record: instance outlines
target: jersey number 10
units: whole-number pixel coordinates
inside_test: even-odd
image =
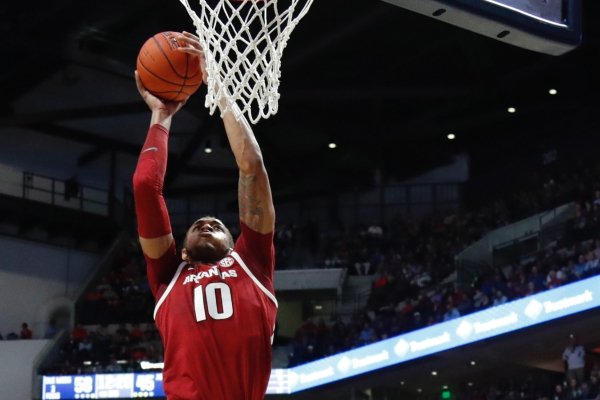
[[[195,315],[198,323],[207,319],[206,312],[208,310],[208,314],[212,319],[217,320],[227,319],[233,315],[233,306],[230,287],[226,284],[222,282],[217,282],[213,283],[210,283],[204,287],[200,285],[194,289],[194,301]]]

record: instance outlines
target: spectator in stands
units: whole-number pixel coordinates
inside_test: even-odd
[[[132,326],[131,330],[129,333],[129,339],[131,343],[139,343],[143,338],[144,334],[139,325],[140,324],[134,323]]]
[[[599,398],[600,394],[600,381],[597,375],[591,373],[588,385],[589,390],[588,394],[588,398],[591,399],[595,399]]]
[[[29,328],[27,323],[22,323],[22,327],[20,333],[20,338],[23,339],[32,339],[32,332]]]
[[[506,296],[504,294],[500,289],[494,289],[494,299],[492,305],[493,306],[497,306],[503,304],[505,304],[508,300]]]
[[[53,318],[51,318],[44,334],[44,338],[47,339],[53,339],[59,331],[59,330],[56,324],[56,320]]]
[[[104,369],[104,372],[109,373],[115,373],[122,372],[124,371],[123,367],[119,364],[114,354],[112,354],[108,363]]]
[[[561,285],[563,283],[558,277],[557,272],[555,269],[551,269],[548,274],[546,279],[546,283],[545,284],[548,289],[552,289],[557,287]]]
[[[94,350],[94,346],[92,342],[89,337],[87,337],[77,344],[77,353],[80,361],[88,360],[92,357]]]
[[[567,398],[566,394],[563,389],[563,387],[561,384],[557,384],[555,387],[554,392],[551,398],[551,400],[566,400]]]
[[[572,333],[569,338],[569,343],[563,353],[563,360],[565,364],[566,377],[568,381],[575,379],[577,383],[584,381],[585,355],[585,348],[579,344],[575,336]]]
[[[474,311],[478,311],[480,310],[488,307],[490,303],[489,298],[480,288],[476,288],[474,296],[473,294],[473,307]]]
[[[76,324],[76,325],[71,335],[73,339],[76,343],[78,343],[82,341],[88,337],[88,333],[87,329],[80,324]]]
[[[446,311],[443,316],[443,321],[447,321],[460,317],[460,314],[457,308],[450,302],[449,301],[446,305]]]
[[[569,400],[581,400],[588,399],[584,397],[583,391],[581,386],[579,383],[578,379],[574,378],[570,378],[568,381],[568,385],[566,390],[567,398]]]
[[[530,272],[529,277],[529,282],[533,283],[534,290],[537,292],[543,290],[545,290],[544,279],[544,278],[540,272],[539,274],[539,270],[537,265],[533,265]]]
[[[359,334],[358,343],[361,346],[371,343],[377,340],[377,338],[375,334],[375,331],[371,325],[372,324],[368,321],[364,321],[362,329]]]

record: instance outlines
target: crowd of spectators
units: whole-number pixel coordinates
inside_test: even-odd
[[[369,272],[375,274],[367,309],[343,321],[339,317],[329,322],[321,321],[317,324],[309,319],[298,330],[290,345],[290,366],[295,365],[461,316],[546,290],[600,273],[600,239],[598,235],[600,224],[600,185],[592,179],[588,169],[583,169],[583,179],[571,174],[544,186],[539,201],[548,204],[574,195],[575,211],[571,219],[563,226],[561,239],[552,241],[534,256],[501,266],[481,275],[471,285],[441,284],[442,279],[454,270],[453,257],[468,244],[478,239],[493,227],[503,224],[508,216],[500,200],[477,213],[449,216],[442,220],[426,220],[416,225],[405,221],[394,221],[385,229],[375,225],[352,231],[353,235],[334,241],[322,266],[346,266],[350,273],[364,274]],[[527,199],[533,198],[520,193],[516,198]]]
[[[33,333],[29,327],[28,323],[23,322],[21,325],[21,329],[19,333],[14,332],[14,331],[7,334],[5,339],[1,332],[0,335],[0,340],[5,340],[3,339],[9,340],[28,339],[32,339],[33,335]]]
[[[59,351],[58,361],[45,368],[44,373],[55,374],[108,373],[115,372],[128,372],[141,370],[141,362],[159,363],[163,361],[163,351],[161,339],[153,323],[147,323],[141,324],[134,323],[130,324],[88,325],[77,324],[70,333],[68,338]]]
[[[111,270],[96,284],[85,293],[85,297],[78,305],[77,316],[79,323],[86,324],[143,323],[152,321],[152,315],[154,307],[154,303],[146,276],[145,264],[138,242],[133,239],[127,248],[121,254],[115,262]]]
[[[600,239],[593,238],[563,246],[553,243],[526,262],[508,266],[497,273],[482,275],[473,286],[453,284],[422,287],[403,271],[394,275],[387,273],[374,281],[371,297],[366,310],[345,321],[338,317],[329,324],[322,320],[316,324],[309,318],[297,331],[296,336],[290,345],[290,366],[299,364],[431,325],[553,288],[600,273]],[[600,223],[588,220],[586,227],[598,232]]]

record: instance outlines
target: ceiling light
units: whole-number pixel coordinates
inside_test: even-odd
[[[436,376],[437,376],[438,372],[437,374],[437,370],[436,372],[435,370],[431,372],[431,375]]]
[[[516,108],[514,107],[508,107],[507,111],[510,113],[514,113],[516,112]]]
[[[423,389],[419,388],[418,387],[417,392],[421,393],[423,391],[421,390]]]
[[[443,385],[442,389],[443,388],[444,389],[448,389],[448,385]]]
[[[558,93],[556,89],[552,88],[550,89],[549,89],[548,93],[551,95],[556,95]]]
[[[403,381],[401,381],[400,384],[403,385],[406,383]]]
[[[470,365],[472,365],[472,366],[476,365],[476,361],[472,360],[471,362],[470,360]]]
[[[323,306],[321,305],[315,305],[315,310],[322,310],[323,308]]]
[[[331,149],[335,149],[337,146],[338,145],[334,142],[330,142],[328,145],[329,148]]]
[[[447,139],[452,140],[456,138],[455,134],[454,133],[450,133],[447,135]]]
[[[468,384],[466,384],[470,387],[473,386],[473,382],[468,382]]]
[[[207,140],[205,145],[204,152],[208,154],[212,153],[213,151],[212,147],[211,146],[210,141]]]

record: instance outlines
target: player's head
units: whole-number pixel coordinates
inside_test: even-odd
[[[183,244],[182,255],[182,259],[189,262],[199,262],[210,263],[215,262],[226,256],[234,244],[233,238],[230,232],[222,221],[212,216],[205,216],[195,221],[190,227],[187,232]]]

